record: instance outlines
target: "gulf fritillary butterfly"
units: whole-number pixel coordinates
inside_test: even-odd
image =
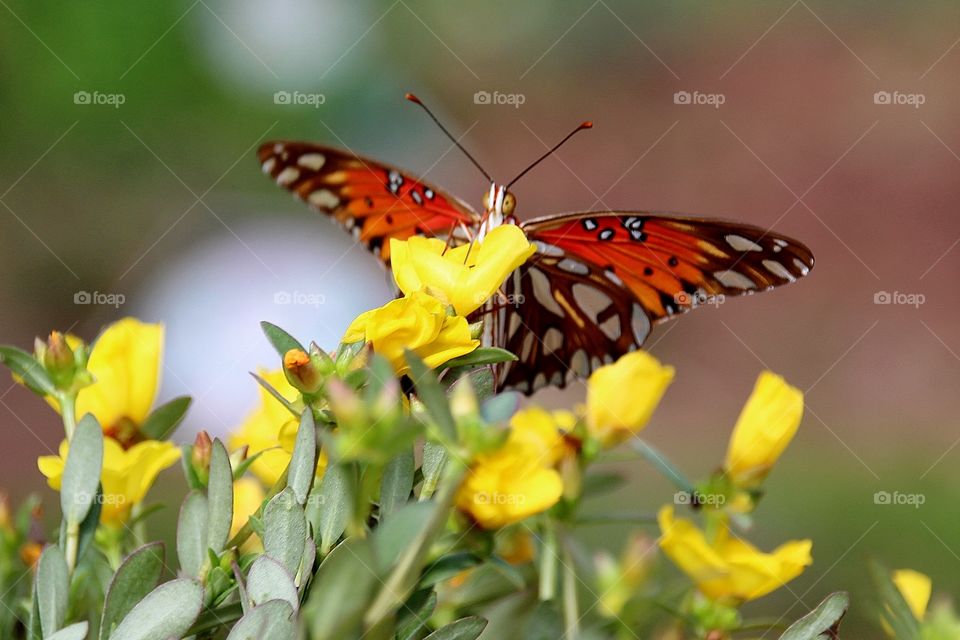
[[[519,360],[502,366],[497,373],[498,388],[531,392],[548,385],[563,387],[574,377],[585,377],[596,368],[644,344],[652,327],[716,297],[750,294],[793,282],[809,273],[815,261],[809,249],[796,240],[746,224],[650,212],[604,211],[554,215],[520,222],[514,215],[517,201],[509,187],[576,133],[593,125],[586,121],[506,185],[497,184],[418,99],[409,93],[406,98],[420,105],[491,183],[484,196],[482,215],[457,198],[397,168],[341,150],[305,142],[267,142],[257,152],[264,172],[314,209],[333,218],[388,265],[390,238],[406,239],[416,234],[440,237],[457,244],[474,240],[500,224],[518,224],[537,247],[536,253],[504,283],[499,299],[478,314],[489,314],[487,340],[516,354]]]

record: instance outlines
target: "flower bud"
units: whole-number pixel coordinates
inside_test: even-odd
[[[191,453],[190,464],[202,484],[205,486],[209,478],[209,474],[212,451],[212,442],[209,434],[205,431],[201,431],[196,437]]]
[[[326,370],[324,359],[329,360],[325,355],[321,356],[319,350],[308,353],[300,349],[290,349],[283,356],[283,366],[285,375],[289,383],[304,394],[313,394],[319,391],[324,382]]]

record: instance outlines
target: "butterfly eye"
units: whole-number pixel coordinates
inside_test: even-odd
[[[482,198],[482,205],[484,210],[488,210],[492,209],[492,204],[490,200],[490,191],[485,191]]]
[[[504,215],[512,215],[515,209],[516,205],[516,199],[512,193],[506,193],[503,200],[502,211]]]

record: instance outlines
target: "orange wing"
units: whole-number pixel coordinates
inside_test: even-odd
[[[462,225],[473,227],[480,218],[470,207],[458,199],[393,167],[332,148],[301,142],[268,142],[260,147],[258,155],[263,171],[283,187],[321,213],[330,215],[385,263],[389,263],[389,238],[406,239],[413,235],[446,236]]]

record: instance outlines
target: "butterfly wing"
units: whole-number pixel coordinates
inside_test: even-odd
[[[469,206],[452,196],[391,166],[328,147],[302,142],[267,142],[259,148],[258,155],[263,171],[283,187],[321,213],[332,217],[386,263],[389,263],[389,242],[391,238],[406,239],[413,235],[446,236],[462,225],[473,226],[479,218]]]
[[[495,321],[498,344],[517,354],[520,359],[501,370],[499,381],[501,388],[515,388],[530,393],[547,384],[563,386],[574,376],[586,376],[597,367],[643,345],[653,325],[701,305],[721,302],[725,297],[749,294],[786,284],[806,275],[813,266],[813,255],[802,243],[757,227],[722,221],[634,212],[594,212],[535,219],[521,224],[538,251],[506,282],[505,293],[510,304],[496,310]]]

